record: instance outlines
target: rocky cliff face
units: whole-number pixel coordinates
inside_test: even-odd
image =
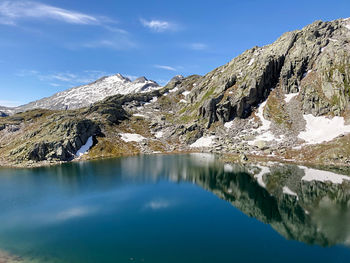
[[[273,89],[280,89],[283,94],[295,93],[300,92],[299,98],[301,102],[303,113],[310,113],[316,116],[327,114],[341,115],[348,109],[349,99],[349,84],[350,19],[327,22],[318,21],[300,30],[286,33],[272,44],[261,48],[255,47],[245,52],[227,64],[214,70],[206,75],[197,82],[190,95],[190,101],[194,103],[200,101],[198,115],[207,120],[208,126],[217,121],[227,122],[237,117],[242,118],[248,117],[257,105],[266,100]]]
[[[331,162],[344,156],[344,161],[350,161],[348,149],[342,152],[334,151],[335,145],[347,144],[350,102],[349,84],[350,56],[350,19],[342,19],[329,22],[317,21],[301,30],[286,33],[272,44],[262,47],[255,47],[245,52],[228,63],[191,82],[185,77],[169,84],[169,88],[176,86],[180,97],[185,92],[185,100],[175,119],[180,123],[178,136],[183,137],[182,142],[193,144],[192,138],[216,136],[209,147],[215,151],[236,153],[243,152],[248,153],[265,151],[265,154],[281,155],[293,148],[298,149],[303,148],[317,156],[320,151],[322,161]],[[321,144],[333,141],[333,145],[322,151],[320,147],[316,150],[311,145]],[[320,130],[328,130],[329,137],[324,134],[316,137]],[[307,154],[298,152],[302,160]],[[296,160],[296,150],[290,156]],[[345,135],[338,143],[335,139]],[[334,155],[333,161],[327,157]],[[340,130],[332,131],[337,126]]]

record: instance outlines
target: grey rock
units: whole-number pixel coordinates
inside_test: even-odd
[[[247,156],[243,153],[242,152],[239,156],[241,162],[245,162],[249,160],[248,159]]]

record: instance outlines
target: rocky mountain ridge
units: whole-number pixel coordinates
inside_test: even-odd
[[[129,78],[125,77],[118,73],[118,74],[103,77],[89,84],[76,87],[57,93],[49,97],[45,98],[17,107],[9,108],[0,106],[0,114],[3,113],[9,115],[19,112],[35,109],[66,110],[70,110],[77,109],[89,106],[107,97],[119,94],[142,93],[162,88],[158,83],[157,83],[144,77],[140,77],[132,81]]]
[[[228,63],[210,72],[204,76],[194,75],[186,77],[176,76],[164,87],[148,92],[112,96],[81,109],[58,111],[29,111],[0,119],[0,135],[7,139],[0,140],[0,157],[3,163],[21,165],[29,162],[39,166],[43,162],[69,161],[76,158],[75,152],[92,137],[94,142],[89,152],[79,158],[86,159],[112,157],[126,154],[199,151],[214,152],[231,156],[233,160],[270,160],[329,165],[349,165],[350,159],[350,19],[340,19],[329,22],[317,21],[303,29],[285,33],[272,44],[262,47],[255,47],[246,51]],[[91,122],[96,129],[87,136],[83,134],[83,130],[64,125],[70,119]],[[43,128],[47,123],[52,121],[53,115],[57,125],[61,124],[67,128],[66,134],[62,134],[60,129],[47,130]],[[49,150],[41,151],[36,148],[39,142],[50,145]],[[66,152],[70,152],[67,159],[55,153],[61,148]],[[31,151],[43,153],[39,160],[31,157]],[[138,79],[134,84],[144,83],[146,79]],[[109,87],[108,80],[103,79],[96,82],[102,81]],[[117,83],[127,81],[120,79]]]

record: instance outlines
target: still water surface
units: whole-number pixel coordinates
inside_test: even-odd
[[[300,169],[291,166],[278,168],[264,179],[269,182],[265,188],[260,186],[247,170],[241,167],[228,167],[215,160],[215,156],[203,155],[150,155],[81,163],[73,163],[55,167],[35,169],[0,169],[0,250],[19,256],[25,262],[95,263],[114,262],[177,262],[350,262],[350,232],[349,191],[347,186],[310,182],[301,183]],[[289,184],[289,188],[294,189],[298,196],[282,194],[282,184]]]

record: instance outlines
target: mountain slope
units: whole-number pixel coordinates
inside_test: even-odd
[[[245,52],[228,63],[210,72],[204,76],[193,75],[188,77],[176,76],[165,87],[155,91],[112,96],[89,106],[80,110],[70,111],[46,112],[46,117],[33,118],[33,111],[0,119],[0,138],[7,138],[0,141],[0,157],[9,164],[18,160],[22,163],[37,161],[31,157],[30,152],[41,152],[39,161],[67,161],[75,158],[75,152],[79,146],[86,143],[88,137],[81,133],[85,131],[76,125],[66,126],[65,121],[77,118],[92,121],[88,135],[94,139],[93,147],[82,158],[97,158],[139,153],[198,151],[223,153],[232,156],[232,159],[246,161],[247,157],[252,161],[261,160],[292,161],[309,164],[335,165],[349,165],[350,158],[350,19],[341,19],[329,22],[318,21],[300,30],[285,33],[272,44],[262,47],[255,47]],[[62,139],[61,128],[57,130],[39,129],[40,135],[36,134],[38,127],[43,127],[57,115],[54,120],[67,129],[68,142]],[[55,154],[61,147],[69,158]],[[106,90],[114,85],[103,79],[105,86]],[[80,105],[74,98],[69,105]],[[140,79],[134,82],[144,83],[145,79]],[[80,142],[76,143],[76,137],[80,137]],[[26,143],[26,138],[30,138],[30,143]],[[116,83],[124,83],[123,79]]]
[[[146,92],[161,88],[156,82],[149,80],[144,77],[141,77],[131,82],[128,78],[124,77],[120,74],[110,76],[101,78],[92,83],[85,85],[76,87],[57,93],[50,97],[45,98],[29,103],[25,105],[13,108],[0,108],[4,113],[11,114],[15,112],[21,112],[34,109],[45,109],[58,110],[77,109],[85,107],[102,100],[107,97],[119,94],[126,94],[142,92]]]
[[[251,152],[262,150],[274,154],[279,154],[294,147],[301,147],[334,141],[337,137],[349,133],[350,77],[350,19],[341,19],[330,22],[324,22],[318,21],[300,30],[286,33],[271,45],[260,47],[255,47],[245,52],[227,64],[216,69],[189,85],[181,82],[178,86],[179,92],[188,91],[185,105],[179,112],[176,122],[184,122],[184,128],[180,133],[188,133],[188,129],[192,126],[189,138],[198,137],[209,138],[211,134],[216,134],[216,139],[219,143],[212,142],[212,147],[223,147],[230,152]]]

